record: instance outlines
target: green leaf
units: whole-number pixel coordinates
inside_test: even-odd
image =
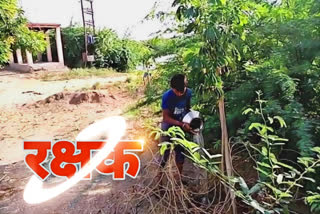
[[[275,169],[281,169],[281,167],[277,165],[273,165],[272,168]]]
[[[280,184],[284,181],[283,180],[284,175],[283,174],[279,174],[278,176],[277,174],[277,180],[276,180],[278,184]]]
[[[259,213],[268,214],[270,213],[264,208],[255,200],[251,200],[249,203],[250,206],[259,211],[261,212]]]
[[[184,137],[185,137],[185,133],[180,127],[176,126],[175,126],[171,128],[173,129],[171,130],[175,131],[175,132],[180,134]]]
[[[307,172],[314,173],[316,173],[316,170],[313,168],[307,168]]]
[[[254,127],[257,131],[261,132],[260,131],[263,126],[261,123],[253,123],[249,126],[249,130],[252,130]]]
[[[314,183],[316,183],[316,182],[313,178],[307,177],[302,177],[302,179],[310,181]]]
[[[270,173],[269,173],[258,167],[259,168],[254,168],[263,174],[268,177],[270,177]]]
[[[244,110],[242,114],[245,115],[246,115],[251,112],[255,112],[254,111],[252,108],[249,108],[245,110],[245,112]]]
[[[248,22],[248,17],[245,15],[240,15],[239,20],[240,18],[240,22],[239,25],[242,26],[247,24]]]
[[[320,154],[320,147],[313,147],[311,150]]]
[[[277,162],[276,164],[291,170],[297,170],[295,169],[291,166],[288,165],[281,162]]]
[[[167,144],[163,144],[160,148],[160,154],[162,157],[167,149]]]
[[[266,126],[266,129],[270,131],[270,132],[274,132],[274,129],[270,127]]]
[[[160,132],[157,132],[155,136],[155,140],[158,140],[159,139],[161,135]]]
[[[282,198],[292,198],[292,195],[288,193],[283,192],[281,193],[280,193],[279,197]]]
[[[279,195],[283,192],[270,184],[266,182],[261,182],[264,184],[272,190],[275,194]]]
[[[187,139],[183,139],[172,137],[174,138],[169,139],[173,142],[175,142],[179,144],[184,146],[185,147],[189,150],[191,151],[197,149],[199,149],[200,148],[198,144],[185,140]]]
[[[274,118],[268,117],[268,119],[271,125],[272,123],[273,125],[274,120],[272,119]]]
[[[262,147],[262,153],[265,157],[266,156],[268,155],[268,151],[266,147]]]
[[[251,195],[261,190],[262,185],[259,183],[255,184],[252,188],[251,187],[248,193],[250,195]]]
[[[270,160],[275,164],[278,164],[278,161],[276,157],[273,153],[270,153],[269,156]]]
[[[149,133],[149,137],[153,137],[151,136],[155,135],[155,138],[158,137],[156,136],[162,132],[162,130],[154,130]],[[157,140],[157,139],[156,138],[156,140]]]
[[[211,42],[215,41],[216,37],[215,29],[212,27],[208,27],[210,28],[206,29],[205,33],[206,39],[210,42]]]
[[[283,127],[287,127],[287,126],[283,118],[279,116],[275,116],[274,119],[277,119],[279,121],[281,128]]]
[[[198,162],[201,164],[203,164],[209,162],[206,160],[202,159]]]
[[[257,164],[264,167],[269,168],[271,169],[272,167],[268,164],[264,162],[257,162]]]
[[[276,146],[282,146],[287,144],[284,143],[274,143],[271,145]]]
[[[248,195],[249,189],[245,181],[242,177],[237,178],[239,179],[239,184],[242,190],[245,195]]]
[[[273,135],[268,135],[268,139],[272,140],[273,141],[283,141],[287,142],[289,140],[287,139],[277,137],[279,136]]]
[[[201,158],[200,153],[198,152],[193,153],[192,155],[196,160],[200,160]]]
[[[298,159],[298,163],[300,163],[304,165],[305,167],[309,167],[309,163],[312,163],[313,161],[314,160],[307,157],[299,157]]]

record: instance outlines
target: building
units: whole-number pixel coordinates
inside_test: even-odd
[[[39,70],[54,71],[61,70],[65,70],[66,68],[64,64],[63,48],[62,44],[61,33],[61,24],[36,23],[28,23],[29,30],[42,31],[46,34],[47,47],[45,54],[39,53],[36,60],[33,59],[33,54],[26,50],[22,54],[22,50],[18,49],[14,51],[11,55],[10,59],[10,63],[8,69],[18,71],[26,72],[30,72]],[[49,35],[51,31],[55,31],[56,48],[57,52],[56,54],[58,59],[55,63],[53,60],[53,57],[50,39]],[[44,59],[43,55],[46,55],[46,59],[44,63],[43,59]]]

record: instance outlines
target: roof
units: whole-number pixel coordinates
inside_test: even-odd
[[[61,26],[60,24],[48,23],[29,23],[27,24],[28,28],[33,29],[39,29],[44,30],[49,29],[53,29],[57,28]]]

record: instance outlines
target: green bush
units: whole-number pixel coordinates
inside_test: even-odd
[[[95,59],[94,66],[98,68],[111,68],[121,72],[126,71],[129,69],[134,69],[138,65],[144,63],[145,59],[149,54],[148,48],[141,42],[125,39],[120,39],[117,34],[113,31],[109,29],[103,29],[98,31],[96,37],[94,47]],[[82,54],[84,51],[84,31],[82,27],[76,26],[70,26],[62,29],[62,37],[64,48],[64,53],[65,61],[66,65],[72,68],[77,68],[82,66]],[[53,49],[55,49],[55,45],[53,45]]]
[[[82,66],[82,54],[84,51],[84,31],[83,27],[67,27],[62,29],[62,36],[64,51],[65,64],[69,67],[73,68],[77,68]]]
[[[144,64],[146,60],[149,57],[150,53],[149,49],[141,42],[131,40],[127,39],[120,39],[114,31],[107,29],[103,29],[97,33],[97,40],[95,44],[96,55],[96,59],[95,66],[100,68],[105,67],[109,67],[121,72],[125,71],[129,69],[134,69],[137,65]]]

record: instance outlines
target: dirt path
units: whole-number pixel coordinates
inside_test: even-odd
[[[74,94],[72,90],[87,87],[82,84],[94,84],[98,81],[102,84],[118,81],[124,81],[126,78],[94,78],[90,80],[80,80],[45,82],[33,79],[28,76],[14,74],[10,75],[0,76],[0,156],[0,214],[35,214],[48,214],[65,213],[70,214],[93,213],[99,214],[108,213],[112,214],[119,213],[126,213],[122,210],[130,203],[130,194],[135,193],[135,188],[154,187],[154,179],[159,168],[153,155],[158,151],[157,142],[148,141],[144,147],[144,152],[139,154],[141,165],[139,174],[137,179],[132,179],[128,177],[123,181],[114,181],[111,176],[100,175],[94,172],[92,181],[82,181],[68,191],[49,201],[36,205],[27,204],[23,198],[23,192],[26,184],[33,174],[26,166],[24,162],[24,153],[22,147],[23,140],[57,140],[61,139],[74,140],[80,131],[95,121],[112,115],[122,115],[126,109],[137,101],[142,93],[138,92],[134,96],[127,91],[124,84],[118,86],[109,84],[104,90],[90,91],[81,91],[85,96],[78,93]],[[142,118],[127,119],[127,129],[124,139],[147,139],[146,129],[142,126],[143,120],[149,118],[152,113],[146,108]],[[197,169],[188,160],[182,173],[188,175],[188,180],[192,176],[196,177]],[[129,213],[145,213],[150,208],[148,203],[143,205],[134,204],[133,209]],[[84,98],[98,93],[100,97],[89,98],[75,104],[69,104],[75,96]],[[41,95],[33,94],[23,94],[22,92],[27,90],[41,93]],[[49,183],[55,183],[58,179],[50,178]],[[159,199],[152,197],[156,203]],[[146,178],[150,181],[146,184]],[[51,98],[46,98],[53,94]],[[117,208],[117,204],[122,206]],[[67,87],[68,92],[64,91]],[[8,98],[9,94],[13,96]],[[152,169],[149,168],[151,163]]]
[[[0,151],[0,164],[7,164],[23,160],[23,151],[21,150],[22,140],[29,140],[60,139],[74,139],[80,130],[97,119],[112,115],[118,115],[127,105],[134,101],[125,91],[111,85],[109,83],[121,82],[126,80],[126,75],[118,77],[81,79],[76,79],[65,81],[42,82],[42,81],[32,78],[31,74],[20,74],[2,71],[0,77],[0,144],[2,148]],[[84,103],[81,105],[70,105],[67,99],[58,101],[57,102],[31,106],[29,104],[44,99],[59,92],[72,91],[86,87],[91,88],[97,81],[102,85],[109,84],[108,89],[100,91],[108,98],[98,103]],[[28,104],[24,107],[23,104]]]
[[[2,76],[0,79],[1,83],[0,96],[2,106],[0,114],[0,213],[20,214],[21,213],[77,213],[101,213],[102,208],[108,211],[108,206],[109,196],[116,200],[116,194],[113,190],[123,190],[130,186],[134,180],[129,178],[124,182],[116,182],[112,180],[112,176],[94,175],[92,181],[83,181],[69,191],[52,200],[39,205],[28,205],[23,199],[23,190],[32,173],[25,165],[24,160],[24,153],[22,149],[22,140],[41,140],[68,139],[73,140],[80,131],[95,121],[113,115],[121,115],[127,107],[137,101],[139,96],[133,96],[126,91],[123,86],[110,86],[105,90],[96,91],[105,96],[100,102],[94,103],[90,103],[86,102],[76,105],[69,104],[70,97],[66,96],[58,100],[52,100],[48,103],[45,102],[34,104],[34,101],[39,100],[61,91],[67,86],[70,89],[73,85],[75,88],[83,87],[82,83],[87,84],[93,84],[98,81],[101,83],[102,79],[64,81],[47,82],[31,79],[24,80],[20,77],[12,76]],[[132,121],[129,120],[126,135],[126,139],[134,139],[137,134],[139,135],[137,130],[143,130],[138,120]],[[43,93],[41,95],[30,97],[20,93],[27,90]],[[105,79],[106,83],[117,81],[123,81],[127,77],[119,77],[121,78]],[[15,104],[21,104],[27,102],[30,104],[24,106],[18,105],[9,107],[12,101]],[[10,94],[15,98],[6,98]]]

